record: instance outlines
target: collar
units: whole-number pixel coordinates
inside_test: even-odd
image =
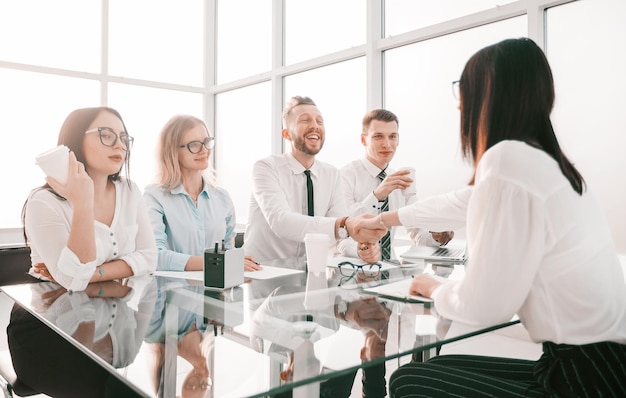
[[[173,194],[180,194],[190,196],[186,190],[185,189],[182,183],[171,190],[172,195]],[[207,193],[206,194],[208,198],[208,185],[204,177],[202,177],[203,187],[203,188],[200,193],[201,196],[202,194],[203,193]]]
[[[288,165],[293,174],[302,174],[306,170],[302,164],[295,158],[291,152],[285,152],[285,156]],[[317,163],[315,160],[310,169],[312,175],[318,175],[317,169]]]
[[[371,176],[374,177],[378,178],[379,173],[382,171],[379,167],[374,164],[368,159],[365,157],[361,159],[361,163],[362,165]],[[388,175],[389,173],[389,166],[388,164],[385,170]]]

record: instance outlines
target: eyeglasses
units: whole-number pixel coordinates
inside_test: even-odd
[[[456,100],[460,100],[460,81],[458,80],[452,82],[452,87],[453,95]]]
[[[208,137],[203,141],[192,141],[186,144],[180,145],[179,148],[182,148],[186,147],[192,154],[196,154],[201,152],[203,147],[209,150],[213,150],[215,143],[214,137]]]
[[[375,278],[380,275],[382,266],[379,262],[371,264],[354,264],[348,261],[343,261],[338,264],[339,271],[342,276],[339,283],[339,286],[347,287],[346,284],[352,280],[358,283],[360,281],[365,278],[359,278],[359,275],[366,277]],[[355,285],[351,287],[353,288],[359,287]]]
[[[124,151],[130,151],[131,148],[134,141],[134,138],[130,136],[125,132],[121,132],[119,135],[112,129],[108,127],[99,127],[86,131],[85,134],[98,132],[101,143],[105,146],[109,147],[113,147],[117,143],[118,139],[122,143]]]

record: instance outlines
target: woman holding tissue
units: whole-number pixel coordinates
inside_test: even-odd
[[[223,242],[226,249],[234,248],[235,228],[236,222],[234,206],[227,191],[216,186],[214,172],[209,161],[215,142],[203,120],[189,115],[176,115],[167,122],[161,131],[158,144],[159,183],[145,187],[144,197],[154,232],[158,249],[158,270],[187,271],[202,270],[204,265],[204,249],[214,247],[215,242]],[[244,259],[244,271],[254,271],[262,268],[250,256]]]
[[[587,190],[582,176],[561,150],[550,120],[555,94],[552,74],[544,53],[531,39],[523,38],[505,40],[478,51],[466,64],[459,81],[461,120],[461,148],[474,165],[473,189],[466,208],[467,240],[470,254],[464,279],[443,284],[426,275],[415,276],[410,292],[434,298],[436,311],[445,318],[471,325],[484,326],[506,322],[517,314],[533,340],[543,344],[543,355],[536,361],[463,355],[439,356],[425,363],[410,363],[395,371],[390,380],[390,397],[490,396],[505,397],[626,397],[626,287],[620,264],[602,211],[595,199]],[[384,213],[370,227],[400,225],[419,225],[427,215],[428,202],[417,203],[394,212]]]
[[[22,215],[25,236],[30,247],[33,267],[31,273],[39,277],[54,280],[69,290],[82,291],[90,283],[143,275],[155,270],[157,253],[153,235],[139,188],[127,178],[121,177],[122,167],[128,172],[129,157],[133,139],[128,134],[122,118],[116,110],[106,107],[78,109],[70,113],[64,122],[59,133],[58,144],[64,145],[70,150],[67,181],[62,183],[51,177],[46,178],[47,184],[31,193],[24,206]]]

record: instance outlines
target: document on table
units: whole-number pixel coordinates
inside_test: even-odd
[[[244,272],[244,277],[251,279],[269,279],[281,276],[304,272],[303,270],[299,270],[277,267],[267,266],[261,264],[262,269],[257,271],[252,271]]]
[[[369,294],[374,294],[384,298],[394,299],[398,299],[409,302],[432,302],[432,299],[419,295],[411,295],[408,293],[412,278],[407,278],[397,282],[393,282],[369,288],[363,289],[363,292]]]
[[[408,302],[414,302],[429,303],[434,301],[430,298],[419,295],[413,295],[409,294],[409,288],[413,278],[407,278],[396,282],[393,282],[377,286],[363,289],[364,293],[377,295],[381,297],[392,299],[397,299]],[[432,275],[428,275],[443,283],[449,282],[450,280]]]
[[[184,279],[198,281],[204,281],[204,275],[203,271],[155,271],[154,274],[156,276],[160,276],[164,277]]]
[[[285,268],[275,267],[262,265],[262,270],[245,272],[243,277],[251,279],[269,279],[281,276],[304,272],[305,271]],[[153,275],[160,276],[200,281],[204,281],[204,271],[156,271]]]

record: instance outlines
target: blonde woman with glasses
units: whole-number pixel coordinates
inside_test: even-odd
[[[215,142],[203,120],[190,115],[176,115],[169,120],[161,130],[158,145],[159,175],[157,184],[150,185],[145,188],[144,197],[154,232],[158,249],[158,270],[187,271],[202,270],[204,263],[204,249],[214,247],[215,242],[224,243],[226,250],[234,247],[236,219],[234,205],[227,191],[217,186],[210,160]],[[246,257],[244,267],[246,271],[254,271],[261,268],[251,257]]]

